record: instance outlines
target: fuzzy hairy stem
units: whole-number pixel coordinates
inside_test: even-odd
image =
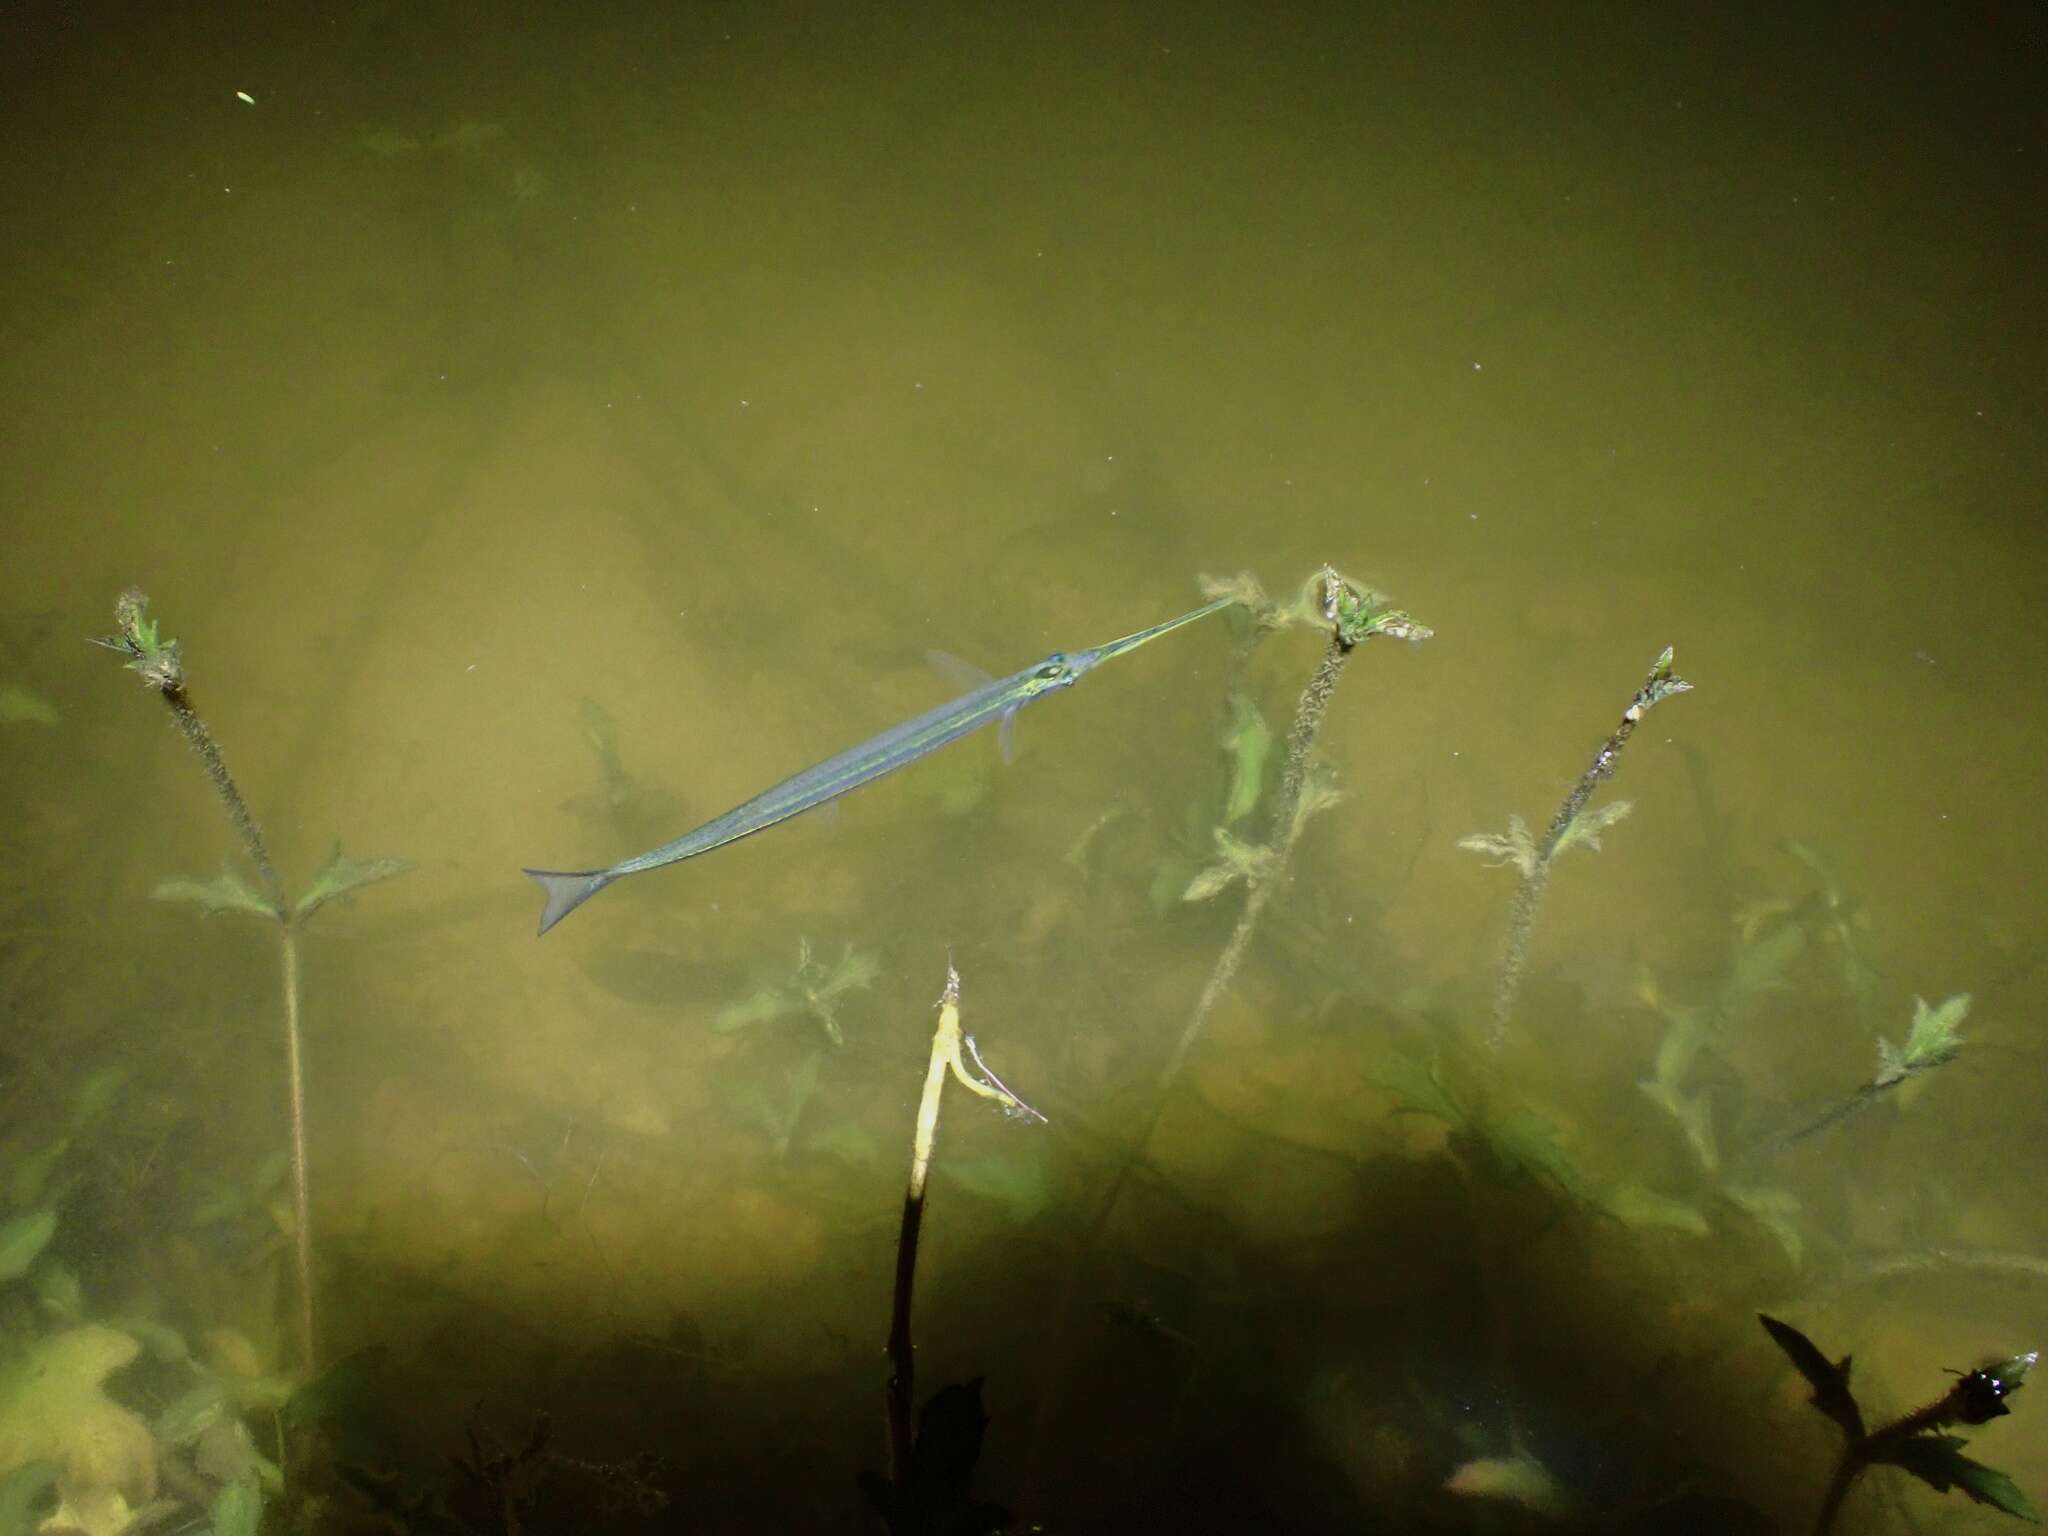
[[[1547,882],[1550,866],[1564,845],[1571,828],[1600,784],[1615,774],[1621,752],[1646,712],[1660,700],[1693,687],[1671,671],[1672,651],[1668,646],[1653,666],[1644,684],[1637,690],[1614,732],[1606,739],[1553,816],[1531,865],[1525,870],[1515,898],[1492,1010],[1489,1043],[1496,1048],[1503,1044],[1519,991],[1529,939]]]

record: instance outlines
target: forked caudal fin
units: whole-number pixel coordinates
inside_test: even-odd
[[[542,886],[546,898],[538,932],[543,935],[564,917],[615,878],[609,871],[556,872],[529,868],[522,871]]]

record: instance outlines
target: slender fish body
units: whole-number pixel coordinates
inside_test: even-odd
[[[544,934],[570,912],[613,881],[708,852],[825,803],[899,769],[992,722],[1007,719],[1028,702],[1068,687],[1102,662],[1234,602],[1227,597],[1099,648],[1073,653],[1057,653],[1006,678],[990,682],[785,779],[725,813],[671,841],[602,869],[579,871],[525,870],[542,888],[546,899],[538,931]]]

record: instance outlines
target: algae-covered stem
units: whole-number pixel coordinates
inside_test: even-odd
[[[298,1287],[297,1335],[301,1361],[309,1373],[317,1362],[312,1275],[309,1183],[305,1126],[303,1053],[300,1022],[299,972],[294,915],[258,825],[225,764],[217,744],[191,702],[177,640],[160,637],[157,621],[146,616],[147,596],[129,588],[116,601],[117,635],[93,642],[129,656],[128,667],[164,699],[181,734],[199,757],[261,880],[280,938],[289,1081],[296,1279]]]
[[[1315,743],[1337,685],[1355,648],[1368,637],[1387,636],[1419,643],[1434,633],[1381,594],[1360,587],[1326,565],[1306,584],[1304,603],[1273,604],[1249,575],[1206,584],[1210,596],[1231,595],[1252,615],[1254,639],[1303,620],[1328,627],[1328,639],[1320,660],[1302,692],[1287,738],[1287,754],[1265,849],[1239,849],[1243,866],[1233,868],[1229,878],[1246,880],[1246,896],[1237,921],[1157,1079],[1152,1104],[1107,1183],[1079,1240],[1079,1254],[1096,1247],[1160,1124],[1173,1089],[1217,1002],[1230,986],[1246,955],[1264,907],[1281,883],[1305,823],[1336,797],[1313,773]],[[1035,1468],[1042,1447],[1065,1326],[1079,1283],[1078,1253],[1055,1311],[1058,1326],[1035,1417],[1029,1463]],[[1233,659],[1233,675],[1241,674],[1249,650]]]
[[[888,1347],[891,1368],[887,1396],[891,1482],[900,1494],[908,1488],[912,1472],[914,1384],[915,1380],[912,1311],[918,1244],[944,1084],[949,1073],[973,1093],[998,1103],[1010,1116],[1043,1121],[1045,1117],[1013,1094],[983,1066],[970,1036],[965,1044],[984,1076],[973,1075],[962,1060],[963,1038],[960,1026],[960,978],[949,958],[946,983],[938,1005],[938,1017],[914,1129],[911,1164],[901,1220]]]
[[[1550,866],[1583,809],[1602,781],[1613,777],[1621,751],[1649,708],[1664,699],[1693,687],[1672,672],[1673,650],[1667,646],[1654,664],[1644,685],[1637,691],[1614,732],[1605,741],[1556,812],[1533,859],[1523,871],[1513,905],[1492,1014],[1491,1043],[1501,1044],[1517,997],[1529,937],[1546,885]]]
[[[160,637],[156,620],[146,617],[147,596],[133,587],[123,592],[115,603],[116,636],[93,640],[96,644],[128,655],[128,667],[164,699],[182,736],[202,760],[205,770],[261,879],[281,923],[288,919],[284,887],[270,858],[261,831],[228,770],[217,745],[190,701],[178,641]]]
[[[1241,915],[1157,1081],[1162,1099],[1176,1081],[1211,1012],[1239,969],[1264,907],[1279,884],[1309,814],[1320,806],[1305,802],[1315,742],[1336,687],[1356,645],[1379,634],[1420,643],[1434,632],[1390,605],[1383,596],[1360,589],[1327,565],[1313,580],[1315,607],[1331,630],[1322,658],[1302,692],[1288,737],[1282,780],[1273,809],[1268,855],[1261,868],[1250,877]]]

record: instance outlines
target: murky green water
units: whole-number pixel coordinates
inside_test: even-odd
[[[1044,1530],[1810,1530],[1841,1441],[1757,1325],[1760,1308],[1846,1355],[1872,1428],[2046,1336],[2039,766],[2044,239],[2037,15],[1990,6],[1934,19],[1428,7],[1258,17],[1157,8],[613,8],[571,21],[434,6],[98,24],[55,8],[6,22],[5,557],[0,566],[2,1334],[0,1471],[44,1459],[90,1530],[161,1500],[171,1529],[236,1528],[218,1490],[261,1486],[271,1529],[373,1529],[552,1530],[868,1530],[857,1472],[886,1470],[883,1349],[911,1124],[949,951],[982,1054],[1051,1124],[948,1098],[917,1278],[918,1393],[979,1376],[990,1422],[973,1489]],[[1344,798],[1309,822],[1181,1073],[1158,1085],[1247,898],[1178,899],[1214,857],[1247,705],[1282,739],[1323,642],[1289,629],[1235,667],[1231,627],[1207,620],[1026,711],[1008,764],[988,734],[822,813],[604,893],[542,941],[522,867],[607,864],[960,690],[929,649],[999,674],[1193,607],[1201,578],[1247,571],[1288,597],[1325,562],[1387,591],[1437,636],[1357,650],[1315,743]],[[265,922],[149,898],[161,879],[251,870],[160,702],[88,645],[132,583],[183,645],[191,690],[296,890],[334,847],[415,867],[322,911],[299,938],[320,1355],[364,1355],[354,1398],[292,1399],[282,1492],[262,1480],[297,1364],[278,941]],[[1597,801],[1635,809],[1550,874],[1505,1039],[1487,1043],[1515,878],[1457,840],[1545,825],[1666,644],[1695,690],[1649,713]],[[1836,1529],[1996,1531],[2011,1520],[1876,1468]],[[2023,1393],[1968,1451],[2048,1498],[2038,1404]],[[1954,1059],[1879,1085],[1916,1014],[1971,993]],[[1267,840],[1275,757],[1237,839]],[[1798,1135],[1868,1083],[1862,1109]]]

